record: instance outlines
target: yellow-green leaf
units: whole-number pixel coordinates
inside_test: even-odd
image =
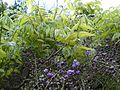
[[[0,69],[0,73],[1,71],[3,74],[4,70],[5,69]]]
[[[72,31],[75,30],[77,30],[80,23],[80,21],[77,21],[79,22],[72,27]]]
[[[78,37],[81,38],[85,38],[93,36],[95,36],[95,34],[92,34],[88,32],[81,31],[81,33],[80,31]]]
[[[75,32],[71,34],[67,37],[66,38],[65,40],[67,41],[72,40],[74,40],[78,38],[85,38],[93,36],[95,36],[95,35],[88,32],[82,31],[80,32]]]
[[[63,37],[59,36],[55,38],[57,39],[56,40],[59,42],[64,42],[65,41]]]
[[[7,69],[6,76],[10,75],[13,71],[13,68],[10,68],[8,71]]]
[[[29,21],[29,20],[28,16],[24,16],[20,18],[20,23],[19,21],[20,25],[22,25],[28,21]]]
[[[19,74],[21,72],[17,69],[14,69],[14,72]]]
[[[78,46],[77,48],[78,52],[79,50],[82,51],[80,50],[84,51],[89,50],[94,50],[94,49],[83,46]]]
[[[82,46],[77,46],[74,52],[77,57],[79,56],[80,57],[84,58],[84,53],[89,50],[90,51],[94,51],[94,49],[88,47]]]
[[[77,38],[78,32],[75,32],[69,35],[68,34],[68,38],[67,36],[65,40],[67,41],[72,40],[73,40]]]
[[[115,33],[112,38],[112,42],[113,41],[116,39],[120,38],[120,33]]]
[[[40,39],[37,39],[37,41],[41,42],[39,43],[44,43],[44,40]]]
[[[6,53],[1,49],[0,50],[0,59],[6,57]]]
[[[84,30],[92,30],[94,29],[90,26],[85,24],[81,24],[83,25],[80,25],[80,29],[81,28]]]

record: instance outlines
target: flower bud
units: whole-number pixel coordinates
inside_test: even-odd
[[[49,73],[46,75],[50,78],[54,76],[54,74],[53,73]]]
[[[67,75],[64,76],[65,79],[70,77]]]
[[[76,60],[74,60],[72,66],[74,68],[78,67],[79,65],[80,67],[80,62]]]
[[[76,75],[80,75],[80,71],[79,70],[75,72]]]
[[[71,76],[75,74],[74,70],[68,70],[67,73],[68,76]]]
[[[48,73],[50,71],[48,69],[44,69],[43,71],[44,73]]]

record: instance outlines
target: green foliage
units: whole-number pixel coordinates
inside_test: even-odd
[[[0,15],[4,14],[4,12],[7,8],[7,3],[5,2],[4,4],[2,0],[0,0]]]

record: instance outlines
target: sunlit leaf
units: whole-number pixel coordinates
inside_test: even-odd
[[[11,68],[7,70],[6,75],[6,76],[10,75],[13,71],[13,68]]]
[[[84,32],[79,32],[79,33],[78,37],[83,38],[85,38],[95,36],[95,34],[92,34],[88,32],[86,32],[82,31]]]
[[[26,23],[28,20],[29,22],[29,18],[26,16],[22,16],[20,19],[20,25],[22,25]]]
[[[96,35],[86,32],[82,31],[80,32],[75,32],[71,34],[65,39],[66,41],[70,40],[74,40],[78,38],[85,38],[93,36],[94,36]]]
[[[14,69],[15,74],[16,73],[20,73],[21,72],[17,69]]]
[[[0,59],[6,57],[6,53],[1,49],[0,50]]]
[[[44,43],[44,40],[40,39],[37,39],[39,42]]]
[[[112,42],[113,41],[116,39],[120,38],[120,33],[115,33],[112,38]]]
[[[80,29],[81,28],[84,30],[94,30],[91,26],[84,24],[80,25]]]
[[[72,31],[75,30],[77,30],[80,23],[80,21],[77,21],[79,22],[72,27]]]
[[[80,50],[88,51],[86,50],[94,50],[94,49],[83,46],[78,46],[77,49],[77,50],[81,51]]]
[[[4,73],[4,69],[0,69],[0,72]]]

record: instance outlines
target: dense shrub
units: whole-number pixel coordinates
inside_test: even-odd
[[[28,13],[22,9],[22,3],[20,8],[16,9],[15,7],[17,17],[12,18],[8,10],[13,11],[13,9],[8,9],[1,12],[0,23],[0,88],[4,90],[48,90],[99,90],[105,89],[106,90],[119,90],[120,88],[119,81],[120,83],[120,63],[119,59],[120,53],[120,35],[119,18],[120,14],[119,7],[113,8],[109,10],[103,11],[100,7],[100,2],[96,0],[95,2],[91,2],[84,4],[78,0],[73,1],[75,2],[67,1],[68,5],[54,8],[48,11],[41,7],[35,4],[32,5],[32,12]],[[27,3],[23,6],[26,7]]]

